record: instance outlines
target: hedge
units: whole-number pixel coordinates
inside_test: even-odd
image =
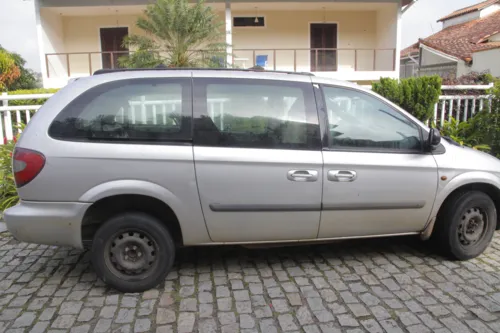
[[[25,95],[34,94],[42,94],[55,93],[60,89],[47,89],[39,88],[41,89],[21,90],[10,91],[9,90],[8,95],[20,95],[27,94]],[[13,100],[9,101],[9,106],[26,105],[41,105],[48,99],[28,99],[26,100]]]

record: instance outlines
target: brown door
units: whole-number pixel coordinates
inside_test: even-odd
[[[128,48],[125,48],[122,46],[123,40],[128,34],[128,27],[118,27],[116,28],[100,28],[100,34],[102,55],[102,59],[103,69],[118,68],[118,58],[122,56],[126,56],[128,53]]]
[[[337,51],[332,49],[337,49],[337,24],[324,24],[311,24],[310,32],[311,50],[311,71],[337,71]]]

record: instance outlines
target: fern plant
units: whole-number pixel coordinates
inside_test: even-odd
[[[119,58],[120,65],[129,68],[154,67],[160,64],[170,67],[215,67],[220,64],[224,67],[225,61],[227,44],[223,42],[225,37],[223,23],[215,12],[201,0],[191,4],[186,0],[159,0],[148,6],[143,15],[136,22],[137,27],[145,33],[138,35],[131,35],[124,40],[124,45],[133,50],[132,55]]]
[[[460,122],[456,119],[452,118],[448,121],[444,121],[441,131],[442,135],[447,136],[461,145],[473,148],[473,149],[488,152],[492,149],[490,146],[484,143],[485,141],[484,134],[482,131],[482,126],[478,126],[481,120],[482,114],[478,114],[477,116],[469,119],[469,121],[464,121]]]

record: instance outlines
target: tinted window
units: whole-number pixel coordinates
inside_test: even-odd
[[[320,149],[320,138],[317,112],[315,107],[312,88],[312,84],[299,84],[261,80],[216,79],[212,80],[200,80],[195,82],[196,100],[200,102],[196,107],[195,135],[194,139],[196,145],[241,147],[254,148],[295,149]]]
[[[108,141],[118,140],[133,141],[164,141],[188,139],[190,135],[189,106],[187,109],[184,101],[189,101],[189,84],[180,80],[150,79],[120,81],[104,84],[91,89],[78,97],[72,102],[56,117],[49,130],[49,134],[54,138],[65,139]]]
[[[264,27],[265,25],[265,18],[263,17],[234,17],[233,20],[233,26],[236,27]]]
[[[329,87],[324,87],[324,92],[329,122],[329,128],[331,140],[330,144],[334,148],[371,150],[385,149],[399,151],[421,151],[420,128],[403,115],[375,97],[355,90]]]

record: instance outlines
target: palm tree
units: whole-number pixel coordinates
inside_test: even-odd
[[[225,64],[226,50],[227,44],[223,43],[224,37],[223,23],[210,7],[205,5],[205,1],[201,0],[192,5],[186,0],[157,0],[154,4],[150,4],[144,12],[144,16],[139,18],[136,23],[137,27],[144,31],[146,35],[131,35],[125,39],[124,44],[133,50],[131,55],[120,58],[120,64],[125,67],[134,68],[154,67],[161,64],[171,67],[215,67]]]

